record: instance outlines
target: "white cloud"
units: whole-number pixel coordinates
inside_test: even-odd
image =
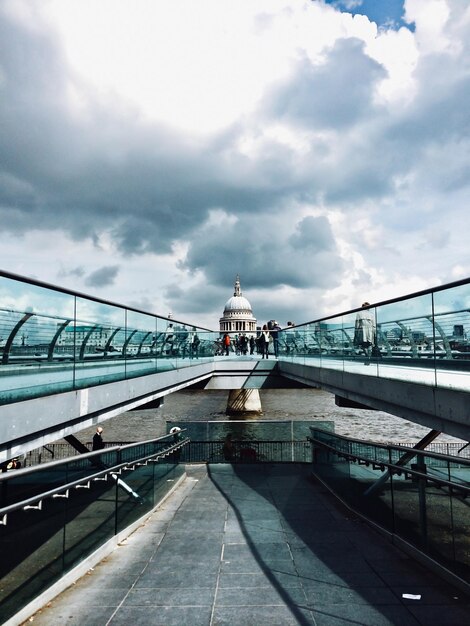
[[[449,51],[456,44],[448,36],[446,32],[446,26],[450,13],[448,0],[406,0],[405,5],[405,20],[416,23],[415,37],[421,53],[426,54]]]

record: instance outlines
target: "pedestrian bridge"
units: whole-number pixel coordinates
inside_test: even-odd
[[[155,315],[7,273],[0,272],[0,462],[100,422],[130,409],[157,407],[165,395],[193,385],[208,389],[256,389],[300,386],[319,387],[337,395],[338,404],[364,406],[396,415],[438,431],[470,441],[469,395],[470,383],[470,279],[372,305],[370,309],[375,329],[374,345],[368,350],[355,339],[358,309],[281,330],[270,348],[270,359],[264,360],[257,354],[237,354],[234,349],[226,356],[222,354],[219,332]]]

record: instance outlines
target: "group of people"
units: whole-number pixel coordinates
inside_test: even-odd
[[[216,354],[229,356],[230,352],[234,352],[238,355],[252,355],[256,353],[267,359],[272,353],[276,359],[279,355],[280,342],[279,337],[281,329],[276,320],[269,320],[258,332],[256,336],[249,334],[241,333],[232,336],[226,332],[216,343]],[[176,327],[170,320],[165,331],[158,339],[161,355],[199,358],[200,344],[200,339],[195,327],[188,329],[185,325]],[[364,302],[356,317],[354,339],[354,345],[362,350],[367,357],[373,356],[374,348],[376,344],[376,333],[375,320],[368,302]],[[294,322],[287,322],[287,328],[283,333],[283,340],[286,353],[296,352],[298,348],[296,341],[297,334],[291,330],[295,327]],[[154,338],[153,348],[155,349],[157,344],[157,338]]]
[[[251,334],[248,338],[245,334],[235,335],[232,339],[229,333],[224,334],[221,341],[221,348],[220,353],[228,356],[231,350],[234,350],[236,354],[249,355],[255,354],[255,349],[263,358],[269,358],[270,351],[269,346],[273,345],[273,355],[277,358],[279,354],[279,333],[282,329],[274,319],[268,323],[263,325],[261,330],[256,337]]]
[[[222,453],[225,461],[230,462],[240,461],[249,462],[256,462],[257,458],[256,450],[255,450],[245,443],[239,442],[235,443],[232,438],[232,434],[228,433],[224,440],[222,448]]]
[[[255,338],[252,334],[249,338],[245,334],[235,335],[232,339],[229,333],[225,333],[222,338],[219,354],[229,355],[230,351],[235,351],[236,354],[254,354],[255,351],[267,360],[272,353],[276,359],[279,355],[279,336],[281,328],[274,319],[265,324]],[[375,317],[368,302],[364,302],[356,316],[354,334],[354,346],[360,349],[368,360],[373,356],[380,356],[377,346],[377,338]],[[296,325],[292,322],[288,322],[288,328],[283,333],[286,353],[295,352],[297,348],[296,342],[296,334],[293,330]]]
[[[1,472],[4,473],[10,471],[10,470],[21,469],[22,465],[21,460],[17,457],[14,458],[1,464],[0,467]]]
[[[252,336],[247,337],[246,334],[235,335],[232,339],[228,333],[225,333],[222,338],[221,342],[221,346],[219,346],[219,353],[224,354],[228,356],[231,349],[233,349],[237,355],[241,354],[243,355],[254,354],[256,345],[256,339]]]
[[[173,322],[169,322],[167,326],[161,346],[161,354],[167,356],[177,356],[193,358],[199,358],[199,353],[200,339],[195,326],[190,331],[185,325],[174,327]],[[156,344],[156,339],[154,343]]]

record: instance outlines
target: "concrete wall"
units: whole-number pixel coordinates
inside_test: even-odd
[[[468,392],[409,382],[316,367],[288,362],[280,362],[279,367],[281,375],[303,383],[318,387],[348,399],[397,416],[422,425],[468,441],[470,440],[470,405]]]

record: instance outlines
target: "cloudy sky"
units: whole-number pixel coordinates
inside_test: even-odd
[[[239,272],[243,291],[260,323],[269,319],[305,321],[359,306],[364,299],[374,302],[470,276],[469,236],[470,162],[470,5],[468,0],[43,0],[0,0],[0,268],[150,311],[215,328]]]

